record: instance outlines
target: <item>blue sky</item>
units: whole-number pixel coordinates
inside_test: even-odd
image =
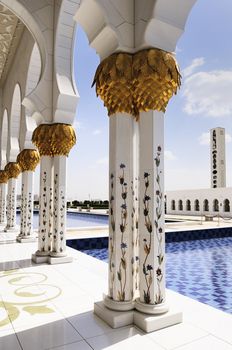
[[[165,164],[165,190],[171,190],[197,188],[206,188],[210,186],[208,131],[212,128],[218,126],[225,127],[227,135],[226,153],[227,157],[227,186],[232,186],[232,47],[231,43],[232,31],[231,17],[232,13],[232,0],[198,0],[193,9],[188,20],[184,33],[178,43],[176,55],[181,68],[183,77],[181,90],[170,102],[165,115],[165,147],[166,151]],[[77,33],[74,54],[75,58],[74,63],[76,83],[80,96],[75,123],[77,131],[77,144],[71,152],[68,161],[68,197],[80,199],[106,199],[108,195],[108,119],[107,112],[100,100],[96,98],[95,91],[91,86],[94,74],[100,60],[94,50],[90,48],[84,32],[79,28]]]

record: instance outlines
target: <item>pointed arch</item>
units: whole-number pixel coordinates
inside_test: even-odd
[[[19,84],[17,83],[15,86],[12,98],[11,111],[10,113],[9,124],[10,125],[9,132],[7,158],[8,161],[15,161],[18,153],[20,152],[19,141],[20,128],[21,118],[22,109],[21,100],[22,102],[21,93],[21,89]]]
[[[1,137],[1,169],[5,169],[4,168],[7,162],[7,146],[9,133],[8,124],[8,114],[7,109],[5,109],[3,114],[2,125],[1,132],[2,130]]]

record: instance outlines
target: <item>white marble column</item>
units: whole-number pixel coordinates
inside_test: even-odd
[[[53,218],[53,189],[52,191],[53,185],[53,158],[49,156],[41,156],[40,171],[40,197],[39,218],[38,241],[38,249],[32,259],[36,261],[36,256],[41,257],[45,256],[49,256],[52,248],[51,245],[52,240]]]
[[[17,239],[22,236],[23,236],[24,228],[26,223],[25,216],[26,212],[25,208],[24,199],[25,195],[24,194],[24,189],[25,185],[23,179],[23,174],[22,176],[21,193],[21,198],[20,215],[20,232],[17,238]]]
[[[5,183],[1,183],[0,186],[0,225],[5,225],[6,223],[6,196],[7,184]]]
[[[7,201],[7,209],[6,213],[7,217],[7,223],[4,231],[15,231],[16,229],[16,199],[17,183],[17,179],[15,178],[10,178],[8,181]]]
[[[159,314],[167,312],[168,308],[165,297],[165,239],[164,216],[164,116],[162,112],[152,111],[140,113],[139,127],[140,133],[140,205],[140,218],[139,223],[140,245],[140,250],[139,254],[140,260],[140,298],[136,300],[135,308],[144,313],[155,314]]]
[[[66,256],[66,156],[54,156],[53,164],[54,168],[54,172],[53,187],[54,191],[53,194],[53,219],[52,250],[50,253],[50,257],[62,257]]]
[[[110,117],[109,121],[110,127],[109,174],[109,196],[110,200],[109,217],[109,287],[108,296],[105,297],[104,302],[107,307],[114,310],[128,310],[133,309],[133,279],[132,275],[133,255],[132,240],[133,242],[132,227],[132,191],[131,186],[133,179],[133,117],[127,114],[119,113]]]
[[[35,236],[33,233],[33,209],[34,187],[34,172],[32,171],[23,171],[22,174],[22,179],[21,202],[21,215],[20,234],[17,239],[18,241],[23,242],[29,242],[35,241]]]
[[[132,197],[132,212],[131,216],[132,224],[132,235],[133,239],[132,242],[133,250],[132,265],[133,287],[133,299],[139,297],[139,231],[138,227],[139,219],[139,127],[138,123],[134,118],[133,125],[133,179],[131,183]]]

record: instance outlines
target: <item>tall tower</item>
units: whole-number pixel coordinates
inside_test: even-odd
[[[211,168],[211,188],[224,187],[226,187],[226,170],[225,147],[225,129],[220,127],[216,127],[218,128],[211,129],[210,132],[210,146]]]

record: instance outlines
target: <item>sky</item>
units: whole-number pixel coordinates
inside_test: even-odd
[[[232,0],[198,0],[194,6],[186,24],[185,31],[177,45],[176,56],[181,69],[182,79],[182,85],[178,95],[173,97],[168,106],[165,116],[165,190],[204,188],[210,188],[209,129],[220,126],[226,129],[227,186],[232,186],[232,46],[231,42],[232,34]],[[99,63],[99,59],[94,50],[89,47],[87,38],[82,29],[78,28],[75,42],[74,55],[74,64],[75,80],[80,97],[74,124],[77,134],[77,143],[70,153],[68,161],[67,197],[80,200],[89,199],[108,199],[108,116],[101,100],[96,98],[95,89],[91,87],[94,74]]]

